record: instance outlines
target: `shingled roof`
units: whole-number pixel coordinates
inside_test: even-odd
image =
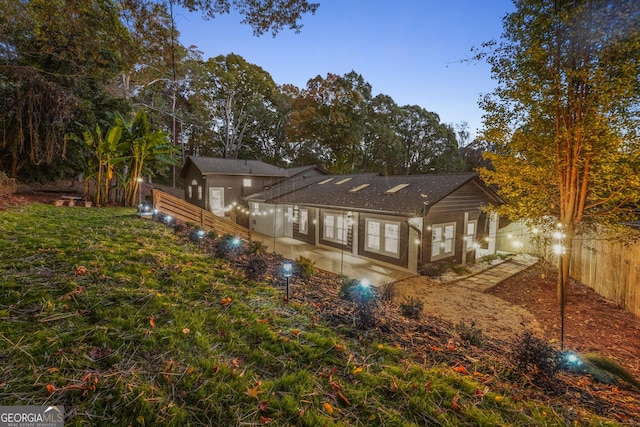
[[[271,165],[258,160],[227,159],[195,156],[188,156],[182,171],[184,171],[189,162],[193,163],[203,175],[211,174],[234,175],[247,175],[277,177],[287,177],[288,173],[286,169]]]
[[[494,194],[479,179],[476,173],[465,173],[414,175],[392,176],[383,176],[375,174],[359,174],[320,176],[297,182],[297,188],[294,188],[294,183],[283,182],[271,190],[252,196],[249,200],[288,204],[300,204],[308,206],[342,208],[390,214],[413,215],[421,212],[426,201],[427,209],[468,182],[475,182],[489,193]]]

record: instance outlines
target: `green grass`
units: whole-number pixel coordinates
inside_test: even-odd
[[[339,332],[321,319],[306,304],[283,301],[281,290],[244,280],[242,275],[207,255],[159,223],[138,219],[133,210],[116,208],[95,209],[65,208],[34,204],[0,214],[0,401],[4,405],[64,405],[67,415],[66,426],[92,425],[173,426],[203,425],[224,426],[246,425],[301,426],[449,426],[566,425],[571,419],[578,425],[616,425],[585,410],[518,399],[491,373],[462,375],[443,363],[422,363],[375,334],[362,334],[343,324]],[[220,300],[231,297],[230,305]],[[485,385],[486,375],[493,379]]]

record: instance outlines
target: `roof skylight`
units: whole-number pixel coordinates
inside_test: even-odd
[[[348,191],[350,193],[355,193],[369,186],[371,184],[365,183],[353,188]]]
[[[410,185],[407,183],[403,183],[405,184],[400,184],[393,187],[386,191],[385,194],[394,194],[402,189],[403,189]]]
[[[343,184],[344,183],[352,179],[351,177],[347,177],[349,178],[345,178],[335,183],[337,185]]]

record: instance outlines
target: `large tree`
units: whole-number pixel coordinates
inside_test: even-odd
[[[197,78],[192,79],[190,86],[192,93],[191,102],[199,106],[201,113],[200,123],[215,145],[214,152],[224,158],[237,158],[244,151],[248,149],[247,145],[249,141],[255,142],[260,136],[262,124],[268,122],[261,120],[273,110],[271,99],[277,88],[271,76],[259,66],[247,62],[241,56],[233,54],[221,55],[203,62]]]
[[[516,0],[516,10],[505,17],[502,42],[493,45],[488,60],[499,87],[481,102],[486,112],[484,137],[497,148],[486,156],[495,169],[482,169],[481,173],[486,182],[497,185],[508,203],[502,210],[513,219],[538,220],[542,218],[555,218],[564,236],[564,250],[559,257],[558,296],[563,308],[569,279],[572,241],[575,235],[591,224],[615,224],[627,218],[631,207],[640,200],[640,142],[638,138],[640,127],[640,3],[636,0]]]
[[[362,144],[368,112],[368,106],[371,101],[371,85],[360,75],[352,71],[342,76],[329,73],[325,78],[317,76],[307,82],[307,87],[301,91],[301,95],[294,103],[288,134],[292,140],[304,142],[306,146],[319,146],[315,150],[320,161],[331,171],[337,173],[357,172],[362,161]]]
[[[110,0],[44,1],[40,0],[24,1],[0,0],[0,90],[2,94],[0,105],[0,121],[2,125],[0,140],[0,167],[6,167],[10,176],[15,176],[22,165],[47,164],[64,157],[66,149],[64,139],[65,127],[80,115],[94,118],[108,101],[103,87],[119,70],[122,63],[117,51],[129,42],[126,31],[120,23],[117,7]]]

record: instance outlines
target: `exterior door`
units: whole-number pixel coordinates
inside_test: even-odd
[[[224,216],[224,187],[209,187],[209,203],[211,212],[218,216]]]

